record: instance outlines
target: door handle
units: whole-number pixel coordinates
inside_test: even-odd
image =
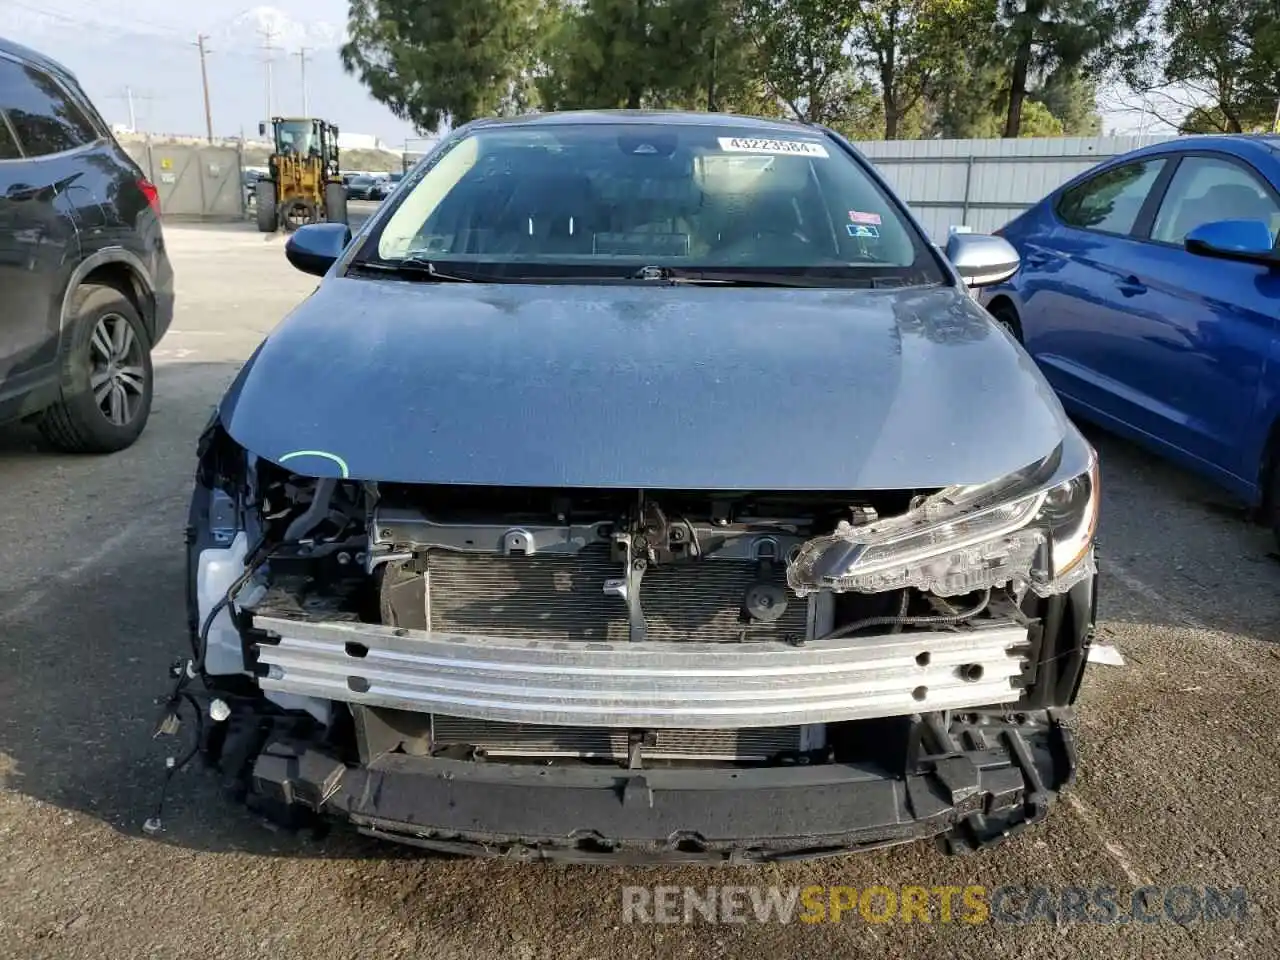
[[[1116,283],[1119,288],[1122,295],[1129,297],[1139,295],[1146,292],[1147,288],[1136,275],[1131,275],[1117,279]]]

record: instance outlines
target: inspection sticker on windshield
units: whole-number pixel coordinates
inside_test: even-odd
[[[882,219],[880,215],[873,212],[869,212],[850,210],[848,214],[851,222],[855,224],[862,224],[878,226],[882,224]]]
[[[795,155],[813,157],[829,158],[829,154],[824,146],[816,142],[749,138],[719,137],[718,142],[722,151],[729,152],[780,155]]]
[[[852,224],[847,224],[846,228],[849,236],[855,238],[879,239],[879,232],[877,227],[868,225]]]

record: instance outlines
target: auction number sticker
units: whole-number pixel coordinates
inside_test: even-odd
[[[729,152],[775,155],[794,155],[812,157],[830,158],[825,146],[815,142],[749,138],[721,137],[717,140],[722,151]]]

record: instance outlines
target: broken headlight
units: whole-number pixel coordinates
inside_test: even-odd
[[[1088,469],[1062,483],[1045,476],[1055,472],[1049,460],[994,483],[948,488],[920,501],[904,514],[862,526],[842,522],[832,534],[807,541],[788,567],[788,585],[799,596],[825,589],[840,592],[882,592],[912,587],[948,597],[1009,583],[1028,586],[1041,595],[1061,592],[1093,573],[1092,547],[1098,508],[1098,468],[1096,455],[1090,450]]]

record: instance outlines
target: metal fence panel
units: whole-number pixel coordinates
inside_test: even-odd
[[[199,165],[196,151],[185,146],[162,144],[151,144],[151,154],[153,181],[158,189],[161,209],[164,216],[181,216],[200,215],[203,211],[202,180],[199,174]]]
[[[936,241],[944,240],[951,226],[967,226],[976,231],[989,232],[999,228],[1066,181],[1108,158],[1167,137],[1101,137],[1097,138],[1045,138],[966,140],[866,141],[856,144],[860,151],[876,165]]]
[[[122,145],[151,181],[157,186],[162,213],[167,217],[209,219],[242,219],[245,215],[245,201],[241,175],[241,152],[239,147],[147,141],[130,141]]]
[[[153,179],[150,167],[150,156],[147,142],[138,140],[130,140],[121,142],[121,146],[125,151],[138,165],[148,180]]]
[[[200,171],[203,187],[203,216],[207,218],[241,218],[245,216],[245,195],[242,176],[242,154],[238,148],[206,146],[200,149]]]

